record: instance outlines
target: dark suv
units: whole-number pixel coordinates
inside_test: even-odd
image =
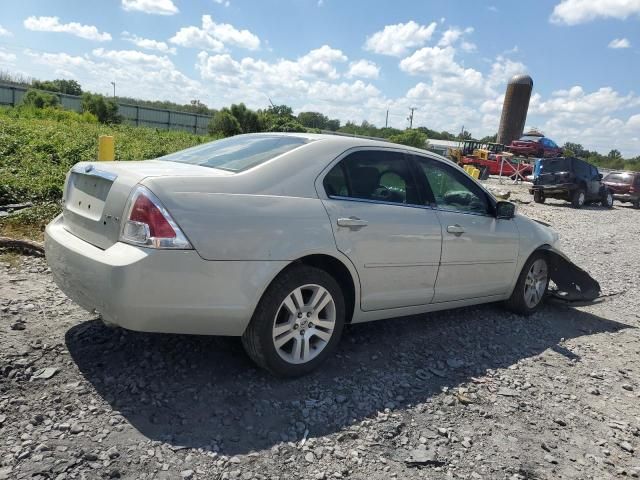
[[[603,177],[596,167],[580,159],[569,157],[560,157],[551,159],[540,159],[534,173],[533,187],[528,191],[533,194],[535,203],[543,203],[546,198],[556,198],[570,201],[575,208],[580,208],[586,203],[598,203],[610,209],[613,204],[613,192],[601,182]]]
[[[623,202],[631,202],[635,208],[640,208],[640,172],[611,172],[604,178],[603,182],[613,193],[614,199]]]

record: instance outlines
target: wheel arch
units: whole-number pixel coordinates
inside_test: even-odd
[[[354,314],[357,294],[356,285],[359,285],[354,278],[353,274],[344,262],[333,256],[326,254],[311,254],[300,258],[291,263],[287,268],[292,265],[298,264],[302,264],[314,267],[323,270],[332,276],[339,284],[344,294],[345,306],[345,315],[346,313],[345,323],[351,323]]]

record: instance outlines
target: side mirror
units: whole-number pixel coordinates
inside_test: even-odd
[[[599,180],[602,180],[603,178],[603,174],[599,174],[598,176]]]
[[[496,204],[496,218],[501,219],[510,219],[514,218],[516,209],[516,204],[506,201],[498,201]]]

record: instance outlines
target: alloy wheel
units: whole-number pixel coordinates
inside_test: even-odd
[[[273,321],[272,334],[273,343],[278,354],[283,360],[291,364],[301,364],[309,362],[324,350],[331,339],[335,328],[336,318],[336,308],[334,300],[328,290],[319,285],[310,284],[298,287],[288,294],[280,305]]]
[[[531,309],[536,307],[542,299],[546,290],[548,282],[548,270],[546,261],[543,259],[537,259],[531,266],[526,276],[524,288],[524,299],[527,307]]]

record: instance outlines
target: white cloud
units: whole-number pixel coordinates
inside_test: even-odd
[[[11,63],[15,62],[16,58],[17,58],[16,55],[10,52],[0,49],[0,62],[7,63]]]
[[[110,81],[116,81],[118,95],[154,100],[165,99],[186,103],[195,98],[202,99],[206,93],[203,85],[180,72],[169,57],[145,53],[137,50],[111,50],[98,48],[83,56],[76,56],[65,53],[45,53],[26,50],[25,57],[29,59],[36,65],[42,66],[42,70],[51,76],[76,79],[82,84],[84,89],[110,95],[111,89]]]
[[[39,17],[31,16],[24,20],[24,27],[30,30],[35,31],[68,33],[84,39],[99,41],[110,41],[112,37],[109,33],[101,32],[94,25],[83,25],[76,22],[72,22],[65,24],[60,23],[59,17],[53,17],[43,16]]]
[[[367,38],[364,48],[370,51],[381,54],[395,56],[400,56],[406,54],[409,49],[422,46],[430,40],[437,26],[437,22],[433,22],[427,26],[421,25],[412,20],[408,22],[385,26],[383,30],[376,32],[371,36]]]
[[[230,1],[228,0],[213,0],[213,2],[220,5],[224,5],[225,7],[229,7],[230,5]]]
[[[169,47],[166,42],[143,38],[125,31],[122,34],[122,39],[131,43],[132,43],[140,48],[157,51],[163,53],[176,54],[176,47]]]
[[[260,39],[247,29],[239,30],[229,24],[214,22],[210,15],[202,15],[202,27],[190,26],[181,28],[170,40],[170,42],[184,47],[197,48],[215,52],[222,52],[227,44],[251,50],[257,50],[260,46]]]
[[[568,25],[574,25],[584,23],[599,18],[606,18],[625,19],[633,15],[640,15],[640,0],[561,0],[560,4],[556,5],[550,18],[552,23]]]
[[[172,0],[122,0],[122,8],[126,11],[135,11],[149,14],[164,15],[173,15],[178,13],[179,11]]]
[[[12,36],[12,33],[1,25],[0,26],[0,37],[5,36],[5,37],[9,37]]]
[[[346,77],[376,78],[379,76],[380,68],[373,62],[363,59],[350,63],[349,70]]]
[[[608,44],[608,48],[615,49],[621,49],[630,48],[631,46],[630,42],[627,38],[623,38],[617,39],[618,38],[614,39]]]
[[[444,46],[442,47],[450,46],[454,45],[464,35],[473,33],[474,29],[471,27],[469,27],[464,30],[462,30],[456,27],[450,27],[442,34],[441,38],[438,43],[438,46]]]

